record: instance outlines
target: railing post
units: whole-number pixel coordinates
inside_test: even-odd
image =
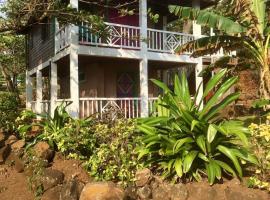
[[[140,9],[139,16],[140,20],[141,36],[141,50],[142,58],[140,61],[140,65],[139,69],[140,73],[140,88],[141,106],[141,117],[148,117],[149,113],[148,96],[148,60],[146,55],[147,53],[147,48],[148,44],[147,37],[147,0],[140,0],[139,3],[139,11]]]
[[[79,71],[78,54],[78,50],[79,46],[78,37],[79,30],[78,26],[72,25],[71,28],[71,32],[70,51],[70,96],[72,103],[69,108],[70,114],[72,117],[77,118],[79,117]],[[74,8],[78,9],[78,0],[70,0],[71,7]]]
[[[28,70],[26,70],[26,109],[29,109],[30,110],[32,106],[31,106],[33,98],[33,86],[32,77],[30,75]]]
[[[51,74],[50,87],[51,92],[50,90],[51,97],[50,100],[50,111],[49,111],[51,116],[53,117],[55,108],[56,108],[57,102],[56,103],[57,99],[57,86],[58,88],[57,79],[57,64],[53,62],[51,62],[51,66],[50,71],[51,69],[50,76]]]
[[[41,114],[42,110],[42,72],[39,70],[37,70],[36,75],[36,112],[39,114]]]

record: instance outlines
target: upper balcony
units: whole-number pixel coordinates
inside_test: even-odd
[[[195,36],[191,34],[180,33],[168,31],[147,28],[147,38],[141,38],[141,28],[139,27],[119,24],[113,23],[105,23],[106,25],[105,31],[107,35],[103,37],[99,36],[91,31],[91,27],[87,24],[82,24],[79,28],[78,41],[79,45],[85,45],[97,47],[105,47],[122,49],[133,50],[140,50],[143,42],[147,43],[147,50],[151,52],[167,53],[174,54],[176,50],[179,46],[184,44],[195,39]],[[58,41],[56,44],[56,53],[61,51],[70,45],[71,37],[70,26],[65,26],[60,29],[56,33],[56,40]]]

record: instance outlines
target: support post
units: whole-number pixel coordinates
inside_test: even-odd
[[[70,96],[72,103],[69,108],[68,110],[70,111],[70,115],[75,118],[79,118],[79,72],[78,53],[78,49],[79,45],[78,38],[79,29],[78,26],[72,25],[71,28],[71,34],[70,53]],[[79,3],[78,5],[78,0],[70,0],[71,7],[74,8],[78,9]]]
[[[30,110],[32,108],[33,92],[33,86],[32,77],[30,75],[28,69],[26,72],[26,109]]]
[[[141,107],[141,117],[147,117],[149,116],[149,112],[148,95],[149,97],[148,88],[148,60],[146,55],[147,53],[147,41],[146,43],[147,37],[147,0],[139,0],[139,11],[140,9],[139,15],[141,31],[141,52],[142,58],[140,61],[140,65],[139,69],[140,75],[140,87]]]
[[[202,98],[203,94],[203,77],[199,77],[200,72],[203,70],[203,62],[202,57],[201,57],[197,59],[197,63],[195,68],[196,86],[196,90],[199,90],[197,98],[197,102],[196,103],[198,104]],[[202,33],[201,25],[197,24],[194,20],[193,22],[193,36],[194,34],[196,39],[197,38],[201,37]],[[192,0],[192,7],[198,9],[200,9],[200,0]]]
[[[51,75],[50,84],[50,91],[51,89],[50,94],[51,94],[50,103],[50,113],[51,117],[53,117],[55,108],[56,108],[57,104],[57,91],[58,87],[57,78],[57,64],[53,62],[51,62],[50,75]]]
[[[37,70],[36,75],[36,113],[41,114],[42,112],[42,72],[39,70]]]

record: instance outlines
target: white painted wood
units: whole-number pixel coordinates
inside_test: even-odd
[[[116,111],[126,118],[136,118],[141,117],[141,109],[140,105],[141,105],[142,98],[138,97],[122,98],[105,98],[92,97],[88,98],[80,98],[80,117],[83,118],[91,116],[97,114],[102,118],[103,118],[105,113],[107,113],[111,111]],[[149,107],[153,108],[154,106],[153,105],[157,98],[149,98],[148,101]]]
[[[54,35],[55,39],[55,49],[54,47],[55,51],[55,53],[56,55],[59,50],[60,48],[60,39],[58,35],[57,35],[59,32],[59,27],[60,29],[59,24],[59,23],[56,17],[55,19],[55,37]]]
[[[141,117],[148,117],[149,113],[148,96],[148,61],[147,59],[142,59],[140,62],[139,72],[140,76],[140,88],[141,106]]]
[[[74,8],[78,9],[79,7],[79,0],[70,0],[70,5],[73,9]]]
[[[36,107],[35,109],[37,113],[41,114],[42,112],[42,72],[39,70],[37,70],[36,75]]]
[[[53,118],[55,107],[56,109],[57,103],[57,91],[58,87],[57,80],[57,64],[53,62],[52,61],[51,66],[50,71],[51,69],[50,76],[50,86],[51,92],[50,90],[51,98],[50,110],[50,114]]]
[[[56,54],[65,49],[68,47],[69,47],[71,38],[71,33],[70,35],[71,31],[71,26],[67,25],[62,27],[56,32],[55,36],[56,40],[55,45],[55,52]]]
[[[26,109],[31,109],[31,105],[33,94],[33,86],[32,77],[30,75],[28,70],[26,70]]]

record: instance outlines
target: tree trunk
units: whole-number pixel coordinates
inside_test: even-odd
[[[262,71],[261,69],[260,85],[260,94],[262,99],[264,99],[269,100],[270,98],[270,69],[268,63],[264,65]],[[270,109],[270,105],[266,107],[268,109],[266,110]]]
[[[9,92],[16,92],[16,87],[13,82],[11,77],[7,72],[5,68],[5,67],[2,66],[1,68],[1,72],[5,80],[7,89]]]

